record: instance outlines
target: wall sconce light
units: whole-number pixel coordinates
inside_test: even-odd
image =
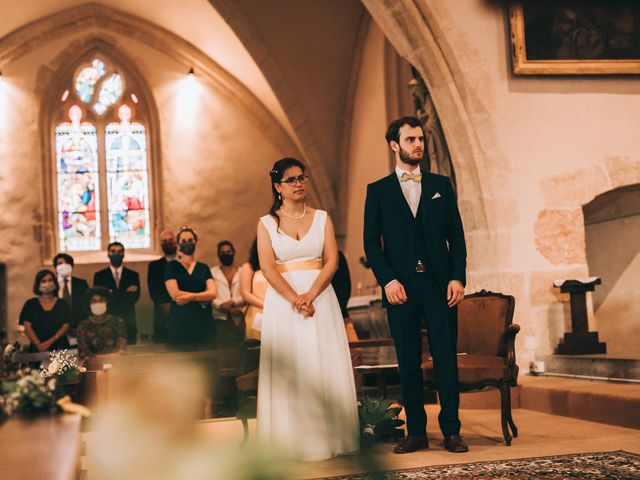
[[[194,69],[195,68],[191,67],[188,72],[188,77],[193,78],[195,75]]]

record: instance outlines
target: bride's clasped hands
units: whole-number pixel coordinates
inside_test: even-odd
[[[305,317],[312,317],[315,313],[315,308],[313,302],[317,296],[317,295],[310,291],[296,296],[292,302],[293,308],[300,313]]]

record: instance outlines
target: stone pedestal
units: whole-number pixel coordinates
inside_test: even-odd
[[[606,344],[603,342],[599,342],[598,332],[588,332],[588,320],[586,298],[586,292],[595,290],[595,285],[601,284],[601,279],[598,277],[594,277],[584,280],[562,280],[554,282],[555,287],[560,288],[561,292],[570,294],[571,316],[572,331],[564,334],[564,337],[556,348],[555,354],[571,355],[600,354],[606,353]]]

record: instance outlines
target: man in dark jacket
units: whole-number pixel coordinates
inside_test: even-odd
[[[84,301],[84,295],[89,287],[88,282],[84,279],[72,275],[74,266],[74,260],[71,255],[64,253],[57,253],[53,259],[53,265],[57,273],[59,286],[58,297],[66,301],[71,311],[71,326],[70,333],[74,334],[76,328],[82,320],[88,317],[89,313]]]
[[[140,299],[140,287],[139,274],[136,272],[123,266],[123,262],[125,253],[125,247],[119,242],[114,242],[108,245],[108,254],[110,265],[106,268],[95,273],[93,282],[94,286],[102,286],[110,290],[110,297],[108,307],[108,313],[119,317],[124,320],[127,332],[127,340],[128,344],[135,344],[137,337],[137,330],[135,304]]]
[[[170,318],[171,298],[166,288],[164,279],[165,269],[168,262],[175,261],[177,250],[177,245],[174,232],[170,230],[165,230],[160,233],[160,244],[164,255],[160,258],[150,262],[148,266],[147,279],[149,293],[154,305],[154,341],[157,343],[166,343],[168,339],[168,327]]]
[[[395,449],[395,453],[407,453],[429,447],[426,432],[426,416],[423,399],[423,378],[421,368],[421,332],[423,321],[428,331],[430,349],[433,357],[441,410],[438,423],[444,436],[446,449],[452,452],[465,452],[469,449],[460,436],[458,376],[456,347],[457,339],[457,305],[464,297],[466,261],[466,248],[462,223],[451,183],[447,177],[420,171],[419,165],[424,155],[424,130],[419,119],[412,117],[404,117],[393,122],[388,128],[386,139],[396,158],[396,170],[389,175],[369,185],[366,196],[364,222],[364,248],[369,263],[378,282],[383,289],[383,304],[386,308],[391,333],[395,343],[407,422],[408,437],[402,439]]]

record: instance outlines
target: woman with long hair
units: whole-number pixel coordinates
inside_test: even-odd
[[[359,450],[359,430],[357,404],[351,360],[339,304],[330,282],[337,268],[338,252],[332,223],[327,212],[309,207],[306,196],[309,179],[301,162],[292,158],[283,158],[275,163],[270,172],[273,201],[269,214],[262,217],[258,223],[257,242],[261,270],[269,283],[264,302],[258,394],[258,434],[261,440],[281,449],[284,453],[301,460],[318,461],[345,454],[353,454]]]

